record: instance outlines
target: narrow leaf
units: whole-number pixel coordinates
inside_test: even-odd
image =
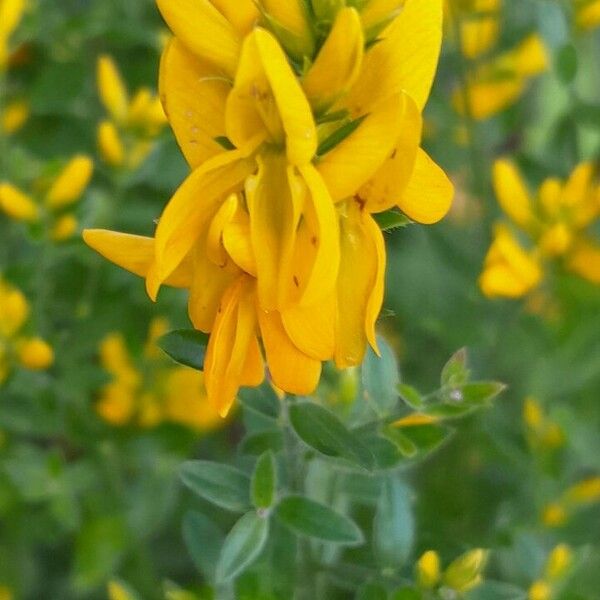
[[[208,336],[202,332],[192,329],[182,329],[169,332],[160,338],[157,343],[160,348],[175,361],[183,365],[199,370],[203,369],[205,353],[208,342]]]
[[[250,485],[250,480],[248,476],[234,467],[222,464],[198,460],[200,461],[187,461],[180,466],[180,477],[184,484],[196,494],[218,506],[234,512],[241,512],[247,509],[250,505],[249,491]]]
[[[214,581],[219,554],[224,540],[224,535],[214,522],[203,514],[195,511],[190,511],[184,516],[183,525],[183,537],[187,548],[191,556],[196,567],[205,578],[209,581]]]
[[[276,507],[276,516],[283,523],[298,534],[323,541],[341,544],[359,544],[363,542],[363,535],[358,527],[352,520],[322,504],[302,496],[292,495],[283,499]]]
[[[271,507],[275,499],[276,483],[276,464],[274,455],[271,451],[267,451],[258,458],[252,478],[252,499],[254,506],[258,509],[265,509]]]
[[[225,583],[234,579],[250,566],[260,555],[268,538],[269,526],[269,521],[258,516],[255,512],[251,511],[242,516],[229,533],[224,543],[216,570],[216,578],[218,583]]]
[[[405,227],[413,223],[405,214],[393,209],[373,215],[378,225],[382,231],[390,231],[399,228]]]
[[[379,417],[384,417],[390,414],[398,402],[398,395],[397,388],[399,384],[399,377],[398,366],[393,351],[383,338],[378,337],[377,341],[381,352],[381,357],[377,356],[370,347],[361,368],[363,396]]]

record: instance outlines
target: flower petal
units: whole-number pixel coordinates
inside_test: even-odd
[[[171,30],[181,41],[186,47],[200,58],[206,60],[220,69],[230,76],[234,75],[240,48],[240,37],[230,22],[213,5],[209,0],[157,0],[158,7],[164,19]]]
[[[383,235],[378,225],[370,215],[366,214],[364,218],[365,231],[370,237],[375,249],[376,257],[376,270],[373,285],[368,299],[365,320],[365,329],[368,342],[376,353],[380,355],[377,343],[375,328],[376,322],[381,311],[384,297],[386,264],[386,253]]]
[[[250,32],[259,17],[259,12],[252,0],[210,0],[233,26],[240,35],[244,36]]]
[[[442,0],[407,0],[401,13],[380,36],[381,40],[370,48],[365,57],[361,74],[353,88],[347,101],[348,106],[354,115],[362,115],[369,111],[378,103],[403,91],[413,98],[419,109],[423,108],[428,98],[435,74],[441,47],[442,33]]]
[[[303,83],[304,90],[316,113],[322,112],[334,103],[341,96],[349,90],[359,75],[364,53],[364,37],[360,17],[354,8],[344,8],[337,15],[331,31],[313,64],[304,78]]]
[[[313,392],[318,384],[321,371],[321,362],[305,355],[291,342],[283,326],[280,314],[275,311],[269,312],[258,309],[259,324],[266,355],[268,367],[274,383],[277,387],[291,394],[305,395]]]
[[[247,273],[255,277],[257,271],[255,258],[251,240],[250,227],[250,222],[248,214],[244,209],[240,207],[231,222],[226,225],[223,231],[223,244],[227,252],[235,264],[241,269]]]
[[[404,96],[396,95],[389,98],[375,109],[373,113],[367,116],[354,132],[323,156],[317,165],[318,170],[325,182],[335,203],[356,194],[361,187],[375,175],[392,152],[399,138],[404,110]]]
[[[265,375],[265,367],[257,337],[252,337],[241,376],[241,385],[244,386],[254,387],[258,386],[263,382]]]
[[[511,219],[515,224],[524,229],[528,229],[531,225],[534,218],[532,202],[528,189],[517,167],[511,161],[504,159],[500,159],[495,162],[493,169],[493,179],[494,187],[498,201],[502,209]]]
[[[215,156],[193,172],[180,187],[169,202],[162,214],[156,232],[156,265],[147,279],[147,287],[150,297],[154,299],[161,284],[170,274],[190,251],[203,227],[214,215],[221,201],[229,194],[241,190],[244,179],[254,170],[253,161],[244,159],[241,151],[232,151]]]
[[[83,231],[83,236],[85,243],[108,260],[124,269],[141,277],[146,277],[154,258],[154,252],[155,242],[154,238],[99,229],[88,229]],[[191,261],[186,258],[164,283],[171,286],[185,288],[190,286],[192,279]]]
[[[32,222],[39,219],[39,212],[38,207],[34,201],[27,195],[11,184],[4,182],[0,182],[0,209],[9,216],[15,220]]]
[[[241,276],[231,285],[223,297],[208,345],[204,366],[206,388],[209,399],[215,406],[222,417],[227,416],[236,396],[243,379],[249,375],[245,368],[249,352],[251,352],[256,333],[256,316],[254,302],[253,284],[247,276]]]
[[[98,89],[102,103],[106,109],[115,120],[121,122],[125,120],[127,116],[129,101],[127,90],[116,65],[111,57],[107,55],[103,55],[98,59],[97,68],[97,83]]]
[[[573,272],[593,283],[600,285],[600,246],[590,240],[581,240],[576,244],[569,257],[567,263],[567,267]]]
[[[178,39],[174,37],[167,46],[161,59],[159,85],[161,100],[178,143],[188,162],[193,169],[213,156],[223,151],[222,147],[214,139],[225,134],[225,126],[224,109],[227,96],[231,88],[230,84],[218,76],[214,69],[201,61],[184,46]]]
[[[94,166],[92,160],[88,156],[78,155],[70,160],[55,180],[47,195],[46,199],[47,205],[54,209],[64,207],[78,200],[85,190],[89,183],[92,176]]]
[[[399,208],[410,218],[417,222],[424,224],[432,224],[443,218],[450,209],[454,193],[454,187],[444,172],[423,150],[419,149],[416,158],[415,166],[409,181],[398,203]]]
[[[418,154],[422,131],[422,117],[413,100],[405,95],[404,112],[400,130],[400,135],[391,154],[373,177],[359,190],[358,195],[365,204],[366,211],[373,213],[385,211],[393,207],[400,201],[413,173]]]

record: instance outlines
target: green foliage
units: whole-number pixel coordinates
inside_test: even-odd
[[[157,343],[162,350],[175,361],[183,365],[199,370],[203,370],[205,352],[208,341],[208,336],[200,331],[189,329],[183,329],[172,331],[162,337]]]

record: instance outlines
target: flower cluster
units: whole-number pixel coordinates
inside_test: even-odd
[[[50,239],[57,241],[63,241],[69,239],[76,233],[78,226],[78,221],[72,210],[72,206],[81,199],[92,177],[94,165],[91,159],[84,155],[77,155],[68,161],[57,174],[49,178],[42,178],[34,184],[35,192],[31,195],[25,193],[15,186],[7,182],[0,182],[0,209],[14,220],[32,223],[41,223]]]
[[[150,325],[148,338],[141,358],[138,362],[133,358],[126,345],[124,337],[118,332],[107,335],[100,345],[100,359],[102,367],[112,378],[102,389],[96,407],[98,414],[107,422],[116,426],[134,424],[146,428],[154,427],[165,422],[177,423],[199,431],[213,430],[221,421],[214,408],[206,401],[203,373],[184,366],[174,366],[159,349],[155,342],[169,329],[166,319],[156,318]]]
[[[528,592],[528,600],[549,600],[558,597],[559,592],[565,590],[564,584],[572,568],[574,560],[573,551],[567,544],[559,544],[551,551],[546,560],[543,570],[542,576],[531,585]]]
[[[152,150],[154,140],[159,134],[166,123],[166,118],[159,99],[147,88],[140,88],[131,99],[117,67],[111,57],[104,55],[97,60],[97,85],[101,101],[109,116],[99,124],[97,133],[98,147],[103,160],[112,167],[134,170],[144,161]]]
[[[13,367],[18,365],[31,370],[44,370],[51,366],[54,360],[54,354],[52,349],[46,341],[39,337],[25,334],[24,329],[30,313],[29,303],[21,291],[4,281],[0,280],[0,386],[4,383]]]
[[[439,553],[431,550],[424,553],[419,559],[416,566],[416,577],[420,588],[424,590],[430,590],[443,588],[443,591],[448,593],[448,597],[455,597],[456,593],[462,594],[479,586],[483,580],[483,574],[487,561],[489,553],[482,549],[477,549],[466,552],[449,564],[442,574]]]
[[[314,1],[310,9],[299,0],[183,3],[158,0],[159,9],[175,36],[164,51],[160,72],[160,94],[166,114],[192,172],[165,208],[153,239],[95,230],[85,232],[86,242],[110,260],[146,278],[147,291],[154,300],[162,283],[190,289],[189,314],[196,329],[211,333],[205,364],[206,391],[224,416],[230,408],[240,385],[259,385],[264,375],[260,338],[274,384],[285,391],[303,395],[313,391],[319,380],[322,361],[333,359],[340,369],[361,363],[367,342],[376,348],[374,327],[383,299],[385,263],[384,238],[372,214],[398,208],[415,221],[433,224],[447,213],[453,190],[445,174],[420,147],[423,108],[432,84],[440,50],[442,22],[442,0],[413,0],[391,3],[369,2],[351,3]]]
[[[549,59],[547,50],[540,36],[536,34],[531,34],[513,48],[493,55],[499,39],[502,2],[498,0],[447,0],[447,18],[450,30],[463,56],[474,63],[468,64],[463,84],[454,91],[453,103],[458,112],[466,114],[477,120],[483,120],[491,117],[515,103],[524,92],[530,79],[548,70]]]
[[[561,494],[559,499],[546,505],[542,512],[542,522],[549,527],[560,527],[568,523],[572,516],[581,510],[592,505],[600,503],[600,476],[592,476],[574,484]]]
[[[514,226],[529,238],[532,248],[524,249],[508,224],[502,223],[497,226],[495,238],[486,258],[480,284],[482,291],[488,296],[522,297],[537,287],[543,279],[543,262],[552,259],[560,259],[566,269],[596,284],[600,284],[600,247],[587,230],[600,214],[600,187],[596,181],[594,163],[582,163],[574,169],[567,181],[551,178],[544,181],[535,199],[531,195],[518,169],[512,162],[502,159],[494,164],[494,185],[499,204]]]

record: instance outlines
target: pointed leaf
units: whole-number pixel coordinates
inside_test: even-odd
[[[169,332],[160,338],[157,343],[160,348],[175,361],[183,365],[199,370],[203,369],[205,353],[208,342],[208,336],[202,332],[192,329],[182,329]]]
[[[267,451],[258,458],[252,478],[252,499],[254,506],[258,509],[265,509],[271,507],[275,499],[276,487],[276,464],[274,455],[271,451]]]
[[[384,339],[378,336],[377,343],[381,353],[381,357],[377,356],[370,347],[361,368],[363,392],[363,396],[379,417],[384,417],[390,414],[398,402],[398,395],[397,388],[399,384],[399,377],[398,366],[393,351]]]

